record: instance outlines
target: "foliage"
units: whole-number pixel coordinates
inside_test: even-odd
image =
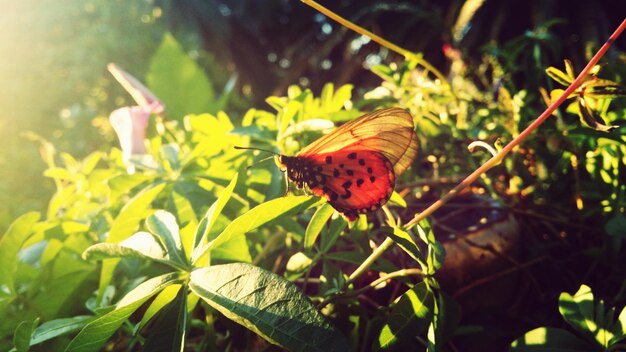
[[[626,307],[619,312],[612,308],[605,309],[605,304],[601,300],[595,304],[591,290],[587,285],[582,285],[573,296],[565,292],[559,297],[559,310],[563,318],[576,331],[578,336],[566,330],[548,327],[541,327],[528,332],[522,337],[513,342],[509,351],[542,351],[558,349],[576,351],[604,351],[619,348],[619,342],[626,338]]]
[[[519,134],[532,117],[526,90],[516,90],[512,81],[476,75],[459,56],[452,55],[449,79],[433,71],[420,55],[398,64],[375,65],[372,70],[383,82],[360,98],[353,94],[354,86],[325,83],[318,97],[307,88],[290,85],[285,96],[270,96],[266,100],[272,111],[251,108],[239,119],[227,112],[234,92],[230,81],[220,91],[172,35],[165,35],[145,74],[148,88],[165,104],[165,114],[153,113],[142,148],[127,159],[121,149],[104,147],[82,158],[57,152],[51,143],[39,138],[47,167],[45,174],[57,188],[44,215],[33,211],[17,218],[0,239],[0,333],[2,349],[87,351],[96,350],[240,350],[284,348],[290,350],[443,350],[489,325],[469,320],[481,314],[468,314],[439,282],[438,272],[445,263],[445,250],[432,225],[437,219],[406,228],[405,224],[423,209],[416,196],[443,178],[458,179],[486,161],[490,153],[471,155],[464,145],[480,139],[492,150]],[[592,240],[582,237],[570,246],[590,245],[579,257],[606,270],[606,292],[623,283],[619,264],[623,259],[625,143],[619,116],[621,87],[595,72],[578,91],[566,113],[577,113],[590,130],[560,114],[547,125],[545,135],[529,140],[476,186],[511,208],[542,211],[541,205],[553,200],[552,210],[568,221],[575,217],[601,224]],[[414,167],[397,180],[396,190],[385,210],[349,223],[321,200],[293,189],[294,195],[285,196],[284,177],[275,166],[263,167],[264,152],[237,151],[234,146],[251,146],[291,155],[333,127],[376,108],[393,105],[408,108],[415,117],[421,146]],[[554,336],[563,347],[607,348],[624,338],[624,310],[618,316],[601,301],[594,306],[590,289],[583,285],[576,295],[561,294],[560,313],[581,337],[559,328],[538,328],[514,342],[512,350],[527,347],[542,334]],[[546,73],[558,83],[566,84],[573,79],[573,66],[566,61],[565,73],[551,66]],[[503,72],[497,57],[485,56],[481,72]],[[542,225],[560,235],[563,227],[544,218]],[[618,294],[610,306],[617,306],[625,299]],[[528,267],[510,258],[516,270]],[[446,189],[434,189],[435,198]],[[538,348],[551,346],[543,339]],[[576,267],[567,276],[577,277]],[[513,52],[514,62],[522,52]],[[523,230],[533,235],[531,225]]]

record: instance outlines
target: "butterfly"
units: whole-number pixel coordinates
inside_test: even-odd
[[[325,198],[333,207],[350,221],[354,221],[361,214],[375,211],[388,201],[394,189],[396,178],[410,166],[417,153],[418,143],[412,116],[406,111],[400,108],[388,108],[369,113],[341,126],[332,132],[315,141],[303,149],[294,156],[276,155],[276,161],[279,167],[298,188],[306,188],[315,195]]]

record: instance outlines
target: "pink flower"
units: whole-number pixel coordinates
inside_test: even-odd
[[[112,112],[109,117],[110,122],[118,137],[122,151],[123,160],[127,165],[133,155],[142,155],[146,153],[144,141],[146,137],[146,131],[149,119],[152,113],[161,115],[164,111],[164,107],[160,100],[146,87],[134,77],[120,68],[116,64],[110,63],[107,68],[116,79],[126,90],[133,98],[137,102],[137,106],[122,107]]]

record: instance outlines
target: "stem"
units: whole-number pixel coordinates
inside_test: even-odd
[[[386,250],[394,244],[394,241],[390,237],[386,237],[379,247],[374,250],[371,255],[366,258],[364,262],[350,275],[346,283],[346,287],[350,284],[359,276],[369,268]]]
[[[484,173],[496,165],[515,147],[521,143],[524,139],[541,125],[567,98],[571,94],[581,85],[586,78],[588,73],[598,62],[604,55],[611,45],[620,35],[626,27],[626,18],[602,46],[576,78],[557,100],[550,104],[546,110],[532,123],[514,139],[504,147],[494,156],[482,165],[472,173],[458,185],[444,196],[422,212],[418,214],[409,222],[403,227],[406,229],[416,225],[421,220],[431,215],[448,201],[474,182]]]
[[[355,296],[363,293],[371,289],[373,289],[380,284],[388,280],[399,277],[404,277],[414,275],[421,276],[425,275],[421,269],[413,268],[411,269],[402,269],[388,274],[382,275],[380,277],[361,289],[356,290],[350,293],[349,296]]]
[[[321,13],[345,27],[350,29],[357,33],[370,38],[373,41],[403,56],[407,61],[411,59],[417,59],[418,63],[427,70],[432,73],[452,91],[451,85],[443,74],[429,63],[421,58],[421,57],[403,48],[396,45],[340,16],[313,0],[300,0],[304,3],[312,7]]]

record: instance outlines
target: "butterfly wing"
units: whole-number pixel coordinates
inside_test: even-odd
[[[408,168],[417,154],[418,142],[413,123],[413,118],[408,112],[400,108],[388,108],[369,113],[341,126],[331,133],[320,138],[300,151],[297,156],[304,157],[332,154],[337,151],[356,152],[368,150],[382,154],[392,165],[396,177]]]
[[[365,213],[377,210],[387,202],[393,191],[395,183],[395,177],[391,163],[382,153],[366,150],[355,151],[349,150],[341,150],[332,153],[316,154],[306,157],[298,157],[303,164],[307,166],[309,172],[304,181],[314,194],[326,198],[331,205],[350,220],[355,220],[359,213]]]

